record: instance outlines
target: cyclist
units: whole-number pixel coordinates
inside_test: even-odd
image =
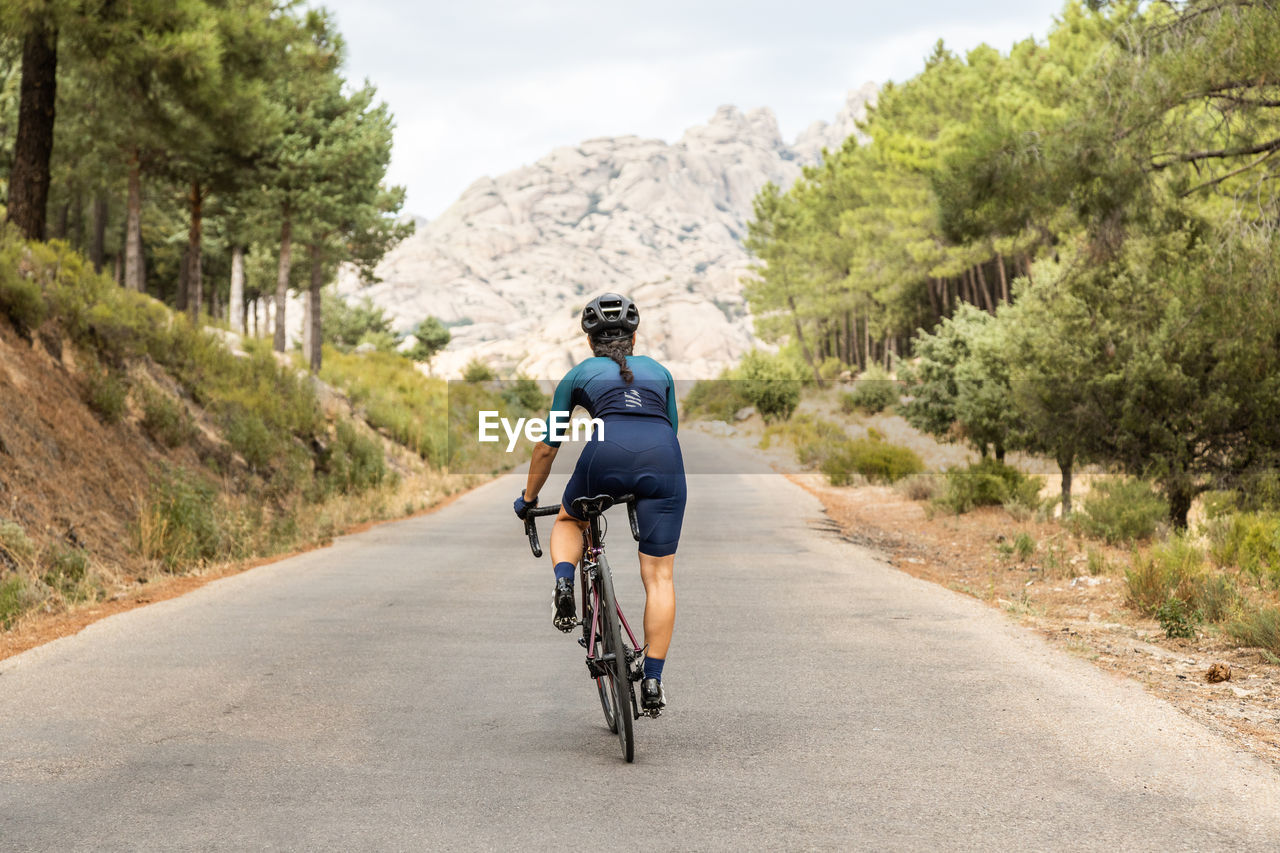
[[[594,355],[572,368],[557,386],[551,407],[552,417],[581,405],[593,418],[601,418],[604,428],[587,442],[566,488],[551,536],[550,551],[554,567],[553,624],[562,631],[570,631],[576,620],[574,573],[583,553],[582,532],[587,523],[569,510],[573,498],[607,494],[617,497],[633,493],[640,533],[639,560],[646,597],[644,616],[645,655],[641,685],[641,709],[657,712],[666,706],[661,676],[674,625],[675,605],[673,569],[686,501],[686,487],[682,455],[676,435],[677,415],[674,382],[668,370],[650,357],[632,355],[640,312],[627,296],[607,292],[590,301],[582,310],[581,325]],[[560,445],[551,434],[534,449],[526,486],[514,504],[516,515],[523,519],[528,509],[535,506]]]

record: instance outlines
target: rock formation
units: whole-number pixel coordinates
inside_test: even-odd
[[[503,374],[522,372],[536,378],[556,378],[588,353],[576,322],[579,309],[590,296],[610,289],[629,294],[642,309],[639,351],[660,359],[680,378],[711,377],[754,344],[740,279],[751,263],[742,244],[756,193],[768,180],[786,188],[800,175],[802,165],[817,162],[823,149],[840,146],[875,99],[876,86],[869,84],[853,92],[832,126],[816,122],[791,145],[784,143],[771,110],[760,108],[744,114],[732,105],[719,108],[706,125],[691,128],[675,144],[632,136],[590,139],[575,147],[560,147],[532,165],[473,183],[450,208],[390,253],[377,270],[382,282],[365,287],[353,275],[340,278],[339,291],[349,298],[368,297],[394,318],[397,328],[405,331],[430,314],[450,325],[454,340],[431,364],[436,375],[458,376],[469,359],[480,358]]]

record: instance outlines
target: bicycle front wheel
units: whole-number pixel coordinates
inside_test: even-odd
[[[610,678],[604,679],[610,683],[616,728],[624,758],[628,762],[634,761],[634,698],[629,677],[626,650],[623,641],[615,594],[609,567],[602,554],[599,562],[598,575],[600,608],[599,612],[604,634],[605,655],[610,657]]]

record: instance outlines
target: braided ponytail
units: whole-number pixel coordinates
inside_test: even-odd
[[[606,340],[591,338],[590,341],[594,355],[598,357],[608,357],[617,363],[620,369],[620,374],[626,384],[631,385],[634,379],[633,373],[626,365],[625,357],[632,354],[633,346],[632,336],[620,339]]]

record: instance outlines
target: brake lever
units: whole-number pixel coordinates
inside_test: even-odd
[[[627,508],[631,531],[635,541],[639,541],[640,537],[639,534],[638,521],[635,506],[635,500],[627,502]]]

